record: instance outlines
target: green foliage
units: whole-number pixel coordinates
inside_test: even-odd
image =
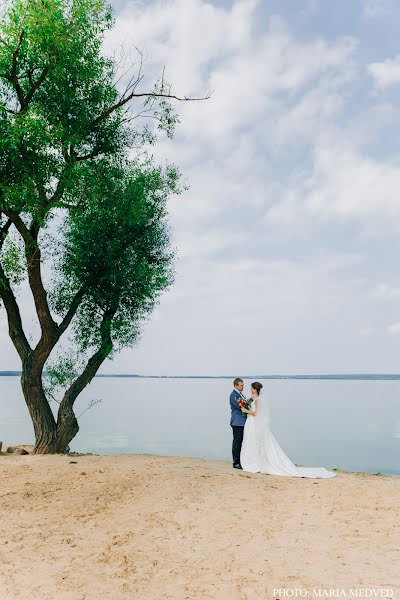
[[[38,219],[43,217],[43,199],[39,201],[38,195],[51,194],[57,180],[61,180],[66,192],[74,189],[76,181],[74,167],[77,157],[91,156],[100,157],[117,154],[136,141],[155,142],[154,134],[146,127],[141,130],[132,130],[124,121],[125,116],[121,107],[106,114],[117,101],[119,94],[114,82],[116,67],[113,60],[104,56],[101,51],[104,34],[113,24],[110,8],[104,0],[14,0],[0,25],[0,185],[6,193],[8,205],[19,211],[27,211]],[[178,119],[167,99],[150,96],[144,101],[154,107],[154,115],[159,121],[158,128],[166,130],[170,138]],[[157,82],[153,92],[165,92],[165,83]],[[20,89],[15,89],[16,77]],[[16,52],[18,60],[13,59]]]
[[[44,388],[48,397],[54,400],[57,392],[71,384],[77,376],[80,370],[79,360],[75,352],[70,350],[64,352],[64,355],[60,356],[57,360],[47,365],[46,371],[47,376],[44,382]]]
[[[168,288],[173,280],[173,254],[167,220],[167,200],[169,195],[181,193],[179,171],[173,164],[162,168],[153,164],[143,148],[144,143],[155,144],[156,136],[147,126],[133,130],[125,108],[118,106],[121,97],[115,84],[116,62],[102,54],[103,35],[113,26],[111,9],[105,0],[11,0],[0,17],[0,214],[18,214],[26,224],[38,229],[37,241],[25,241],[25,252],[35,252],[35,243],[47,250],[52,236],[57,240],[54,254],[48,257],[52,265],[52,282],[48,293],[52,310],[62,319],[74,305],[74,299],[80,294],[74,310],[73,328],[75,339],[82,354],[100,346],[106,335],[100,328],[105,315],[111,318],[112,348],[117,349],[136,342],[142,324],[155,306],[162,291]],[[155,97],[167,90],[163,77],[143,105],[152,109],[161,129],[171,138],[178,119],[167,99]],[[1,264],[13,283],[19,281],[26,266],[16,246],[7,242],[0,257]],[[77,372],[69,355],[50,368],[48,382],[52,387],[65,386]],[[136,142],[142,145],[136,157],[132,159],[130,151]]]
[[[121,147],[125,133],[120,126],[121,114],[117,111],[97,124],[93,124],[94,116],[99,115],[117,99],[118,94],[113,82],[113,62],[100,53],[104,32],[112,26],[111,10],[103,0],[15,0],[1,25],[0,66],[0,183],[6,193],[8,205],[19,211],[28,212],[39,218],[43,215],[43,202],[38,201],[38,195],[51,194],[56,180],[62,177],[66,186],[73,186],[73,170],[65,170],[66,156],[73,147],[72,157],[92,152],[113,153]],[[17,51],[18,61],[13,59]],[[16,77],[19,89],[15,89]]]
[[[171,105],[165,98],[161,97],[158,102],[160,110],[154,110],[154,116],[159,120],[158,129],[166,131],[167,137],[172,138],[176,124],[180,122],[178,115],[176,114]],[[169,92],[171,87],[169,83],[165,81],[163,76],[155,85],[153,90],[155,94],[164,94]],[[150,96],[145,99],[144,106],[154,107],[153,106],[156,100],[156,96]]]
[[[25,276],[25,269],[26,271],[25,261],[20,243],[9,238],[5,242],[0,252],[0,263],[5,272],[5,273],[9,280],[14,286],[18,286],[23,280]]]
[[[123,166],[99,163],[90,200],[75,211],[71,211],[63,225],[64,243],[56,271],[59,283],[52,294],[53,308],[62,314],[71,302],[71,294],[82,288],[86,292],[75,322],[75,334],[82,351],[99,343],[99,331],[93,327],[93,322],[98,320],[108,311],[113,312],[112,335],[115,347],[122,347],[134,343],[140,330],[140,324],[152,310],[159,296],[173,281],[172,258],[167,220],[166,200],[171,192],[178,193],[182,191],[178,186],[179,172],[175,167],[169,166],[164,169],[152,165],[151,160],[127,163]]]

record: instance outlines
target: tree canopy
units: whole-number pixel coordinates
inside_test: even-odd
[[[173,255],[167,218],[167,198],[183,191],[179,169],[175,165],[157,166],[145,148],[156,142],[156,133],[147,126],[133,126],[132,101],[141,101],[168,136],[172,137],[178,118],[169,100],[201,100],[172,95],[169,84],[161,77],[150,91],[140,93],[141,72],[131,77],[122,93],[117,86],[118,68],[116,60],[102,54],[104,33],[114,25],[111,10],[104,0],[12,0],[0,14],[0,295],[7,313],[10,336],[22,362],[22,386],[35,430],[37,452],[63,451],[79,429],[72,407],[77,395],[88,384],[103,362],[113,351],[136,343],[142,323],[153,309],[160,295],[173,282]],[[43,381],[43,371],[65,332],[71,329],[81,372],[69,367],[57,381],[65,388],[56,421],[50,409]],[[40,327],[40,339],[34,347],[24,330],[17,298],[17,286],[25,276],[29,283]],[[52,368],[53,375],[63,369]]]

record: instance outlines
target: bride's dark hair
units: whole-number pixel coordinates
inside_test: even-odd
[[[258,395],[259,395],[261,390],[263,387],[263,385],[261,383],[257,382],[253,382],[251,385],[252,388],[256,390]]]

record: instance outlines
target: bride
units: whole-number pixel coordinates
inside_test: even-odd
[[[262,384],[254,381],[251,385],[251,393],[253,400],[250,410],[242,408],[242,412],[248,414],[244,428],[243,440],[240,457],[240,462],[244,471],[255,473],[259,472],[274,475],[314,478],[325,478],[336,477],[335,473],[324,468],[298,467],[286,456],[273,435],[269,427],[269,413],[265,397],[261,394]]]

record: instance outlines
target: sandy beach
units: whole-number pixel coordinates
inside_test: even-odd
[[[1,495],[0,512],[0,600],[89,600],[224,599],[237,600],[296,597],[286,590],[307,590],[308,597],[326,597],[326,589],[342,590],[361,589],[391,590],[394,598],[400,598],[400,525],[398,517],[400,502],[400,478],[341,472],[333,479],[301,479],[247,473],[232,469],[230,462],[174,457],[140,455],[18,456],[5,453],[4,446],[0,458]]]

